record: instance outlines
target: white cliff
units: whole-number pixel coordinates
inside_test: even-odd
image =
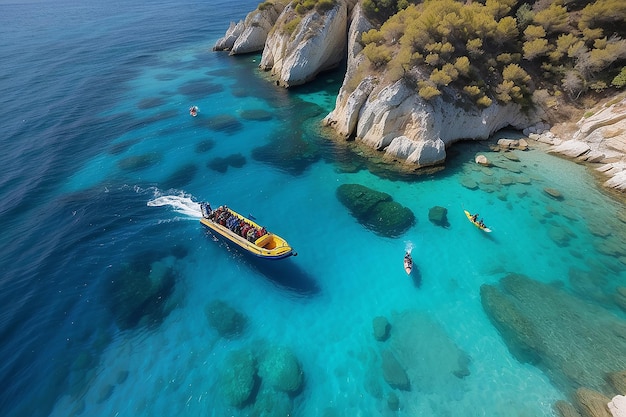
[[[331,126],[340,135],[346,138],[355,130],[360,110],[378,82],[377,78],[373,76],[368,76],[361,80],[354,90],[350,91],[348,86],[357,79],[356,73],[359,66],[363,63],[365,59],[364,55],[360,54],[363,48],[360,42],[361,34],[368,31],[374,27],[370,21],[364,16],[359,2],[354,8],[352,14],[352,19],[348,34],[347,59],[347,68],[342,87],[339,92],[334,109],[323,121],[324,125]]]
[[[283,3],[266,3],[267,5],[261,8],[257,8],[246,16],[245,21],[241,21],[236,24],[232,22],[224,37],[220,38],[216,43],[213,49],[217,51],[228,50],[231,55],[251,53],[263,50],[269,33],[272,29],[284,7]]]
[[[458,140],[469,139],[486,139],[502,128],[510,127],[526,131],[531,138],[553,145],[551,151],[582,161],[601,164],[597,169],[608,177],[605,186],[626,191],[626,99],[603,107],[593,115],[579,120],[577,132],[569,137],[557,137],[535,112],[523,112],[517,104],[493,104],[485,109],[466,101],[453,89],[443,88],[443,95],[427,101],[421,98],[412,84],[402,80],[391,82],[385,79],[385,74],[375,74],[369,68],[360,43],[361,34],[375,27],[364,15],[357,0],[339,0],[331,10],[320,12],[313,9],[300,16],[291,3],[284,7],[287,0],[275,6],[270,3],[248,14],[244,22],[232,23],[225,36],[216,43],[215,50],[229,50],[233,54],[264,50],[259,67],[264,70],[270,70],[278,85],[288,87],[305,83],[313,79],[321,72],[336,66],[347,57],[347,71],[334,108],[323,120],[324,125],[331,127],[340,137],[357,140],[384,153],[390,159],[402,161],[410,166],[423,167],[442,163],[446,157],[446,148]],[[414,78],[422,78],[415,68],[410,75]]]
[[[348,4],[339,0],[333,9],[320,13],[314,9],[308,12],[303,16],[298,15],[290,4],[285,8],[279,17],[272,32],[268,35],[259,67],[264,70],[271,70],[272,75],[277,77],[277,84],[286,87],[303,84],[313,79],[321,72],[335,67],[344,59],[346,51],[347,14]],[[301,19],[291,34],[285,29],[289,26],[285,26],[294,19]]]
[[[608,177],[604,185],[607,187],[626,192],[626,97],[612,104],[602,106],[589,117],[584,117],[576,123],[577,129],[571,137],[560,137],[550,151],[573,159],[590,163],[600,164],[597,170]],[[537,136],[538,140],[546,142],[542,136],[555,137],[548,133]]]
[[[350,94],[344,95],[345,98],[325,120],[326,124],[335,128],[343,136],[355,135],[356,140],[384,152],[389,157],[402,160],[420,167],[435,165],[443,162],[446,157],[446,147],[459,140],[466,139],[486,139],[499,130],[508,126],[520,129],[537,122],[537,117],[531,113],[522,112],[517,104],[501,105],[496,104],[481,110],[475,106],[443,99],[438,97],[430,101],[423,100],[405,81],[401,80],[377,89],[372,87],[372,83],[367,78]],[[354,124],[355,114],[359,114],[355,129],[351,129]]]

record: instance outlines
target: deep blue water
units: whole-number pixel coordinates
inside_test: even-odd
[[[342,79],[341,71],[328,73],[309,86],[287,91],[274,86],[256,69],[261,55],[233,57],[210,50],[232,20],[242,19],[257,3],[248,0],[207,2],[32,2],[0,4],[0,144],[1,287],[0,345],[0,414],[8,416],[266,415],[250,404],[240,409],[229,404],[221,376],[229,366],[229,354],[244,349],[262,351],[276,345],[288,348],[299,359],[306,381],[297,396],[259,390],[269,413],[305,416],[334,415],[553,415],[552,402],[568,398],[568,386],[559,383],[557,356],[570,354],[560,338],[545,342],[552,354],[540,364],[519,360],[487,317],[481,304],[480,285],[497,283],[506,273],[518,273],[551,285],[602,311],[576,312],[592,323],[607,315],[621,324],[626,315],[613,301],[615,288],[626,284],[625,224],[616,217],[625,207],[602,193],[585,168],[535,150],[518,154],[519,163],[500,158],[501,168],[481,169],[472,163],[475,152],[490,152],[485,145],[458,144],[443,172],[418,176],[397,174],[319,136],[316,125],[331,110]],[[198,225],[198,200],[231,206],[287,238],[299,255],[272,265],[250,259],[214,239]],[[335,196],[339,184],[358,183],[387,193],[414,213],[417,221],[400,235],[381,236],[356,221]],[[414,331],[403,340],[425,358],[407,371],[414,387],[409,391],[391,389],[380,376],[380,343],[372,338],[372,319],[382,315]],[[221,338],[207,318],[206,308],[213,300],[223,300],[248,318],[247,331],[238,339]],[[463,207],[480,212],[494,232],[486,236],[465,221]],[[447,207],[450,227],[439,228],[427,220],[430,207]],[[417,269],[410,278],[399,265],[406,249],[412,250]],[[542,189],[559,188],[565,199],[555,202]],[[387,403],[392,393],[399,398],[401,410],[393,413]],[[187,115],[191,103],[201,108],[197,119]],[[596,360],[591,354],[574,358],[583,362]],[[467,365],[461,374],[454,368],[459,360]]]

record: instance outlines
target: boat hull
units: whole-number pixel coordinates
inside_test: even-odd
[[[404,258],[404,268],[407,275],[410,275],[412,271],[413,265],[413,261],[410,255],[411,254],[406,254]]]
[[[252,242],[237,234],[232,231],[227,227],[203,216],[200,220],[201,224],[208,228],[213,232],[227,241],[234,244],[242,250],[258,258],[272,260],[279,260],[295,255],[294,251],[284,239],[279,236],[269,232]],[[230,213],[245,221],[256,228],[261,230],[261,226],[239,214],[229,209]]]

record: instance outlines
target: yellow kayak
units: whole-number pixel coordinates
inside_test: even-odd
[[[478,223],[480,222],[475,221],[471,213],[466,210],[464,210],[465,213],[469,221],[473,223],[475,226],[484,231],[488,233],[492,232],[491,231],[488,227],[483,224]]]
[[[286,240],[275,234],[269,232],[263,227],[229,208],[225,206],[221,206],[213,211],[208,203],[200,203],[202,215],[200,222],[217,234],[240,247],[240,248],[257,257],[267,259],[276,260],[286,258],[296,254]]]

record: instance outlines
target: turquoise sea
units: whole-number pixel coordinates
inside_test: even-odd
[[[468,416],[554,416],[554,401],[571,401],[574,390],[583,386],[611,395],[606,375],[626,369],[626,304],[618,290],[626,285],[626,221],[624,204],[601,191],[587,168],[547,154],[536,143],[526,152],[492,153],[486,143],[459,143],[452,148],[444,171],[423,175],[402,175],[320,135],[318,122],[332,109],[343,78],[341,71],[324,74],[315,83],[287,91],[275,86],[256,68],[261,55],[233,57],[210,50],[232,21],[240,20],[257,5],[253,0],[100,2],[61,0],[57,2],[18,1],[0,2],[0,174],[0,305],[0,381],[0,416]],[[211,236],[199,223],[199,200],[229,206],[287,239],[299,255],[273,263],[251,259]],[[399,235],[378,234],[358,221],[336,197],[341,184],[359,184],[387,194],[414,213],[415,223]],[[479,212],[493,232],[486,235],[468,222],[462,209]],[[429,222],[429,210],[437,205],[447,209],[448,228]],[[411,277],[401,267],[405,250],[411,250],[416,265]],[[389,323],[387,339],[374,338],[374,324]],[[497,164],[481,169],[473,161],[482,152]],[[512,317],[516,332],[497,322]],[[198,118],[188,116],[191,104],[200,107]],[[562,198],[552,198],[544,189],[555,188]]]

